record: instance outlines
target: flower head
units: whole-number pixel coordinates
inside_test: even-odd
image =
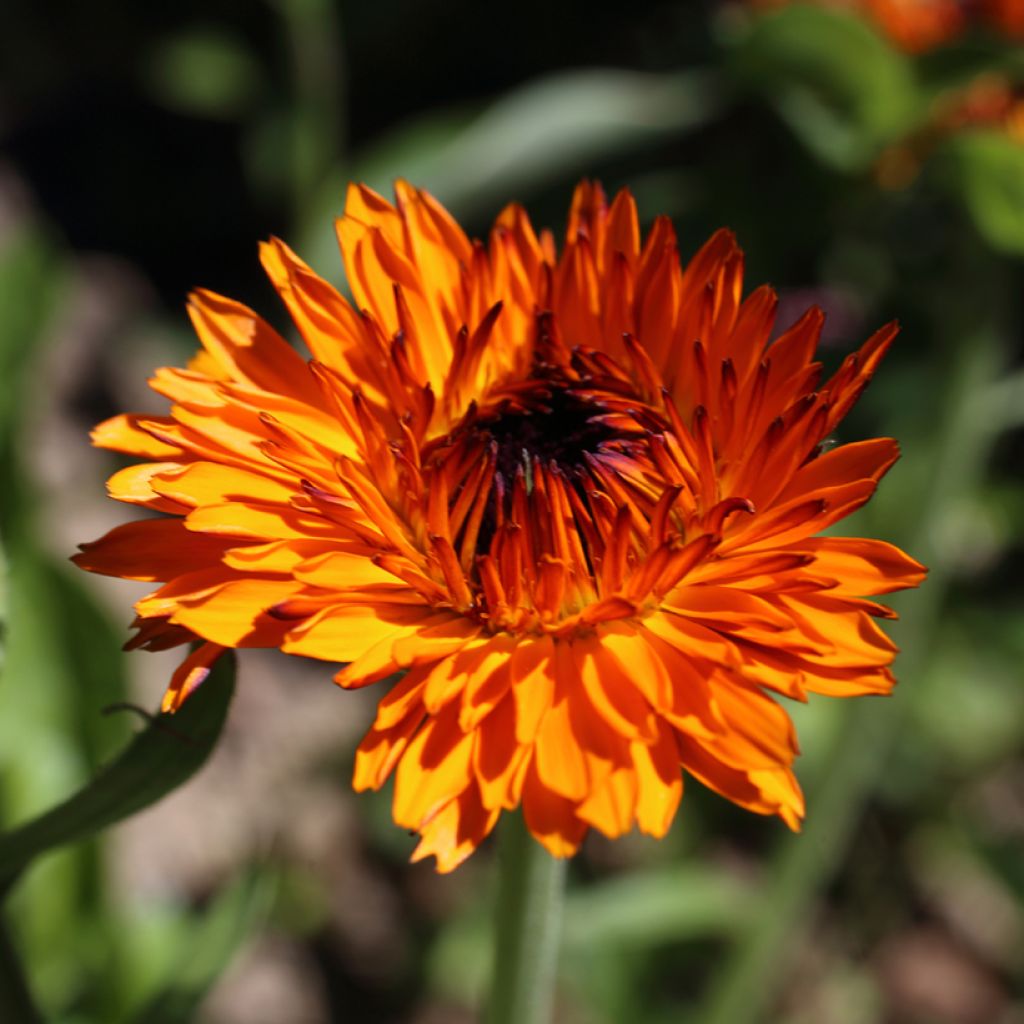
[[[504,810],[522,806],[529,829],[554,855],[571,855],[591,826],[613,837],[633,828],[661,837],[674,817],[687,773],[745,808],[798,825],[805,806],[791,767],[798,748],[791,722],[773,696],[887,694],[895,648],[874,621],[892,614],[871,597],[921,582],[922,566],[884,541],[815,536],[863,504],[897,456],[896,442],[882,438],[826,448],[825,441],[865,387],[896,331],[883,327],[824,384],[813,356],[823,317],[814,308],[771,342],[777,296],[766,286],[742,297],[743,257],[729,231],[719,231],[682,267],[673,227],[662,217],[642,242],[633,198],[623,190],[609,206],[599,185],[577,187],[562,251],[514,205],[501,212],[486,243],[471,241],[433,197],[400,181],[395,206],[365,187],[351,187],[338,231],[354,305],[275,239],[262,247],[262,261],[312,357],[308,362],[250,309],[206,291],[193,294],[189,309],[203,348],[186,369],[159,369],[151,384],[174,404],[166,416],[121,415],[96,427],[94,442],[143,459],[110,479],[111,496],[165,514],[120,526],[76,556],[83,569],[163,584],[136,604],[137,646],[160,648],[202,640],[174,675],[164,706],[177,708],[225,647],[266,647],[345,664],[335,678],[345,688],[390,680],[355,762],[356,789],[378,788],[394,773],[394,820],[422,836],[415,857],[431,855],[448,871],[476,848]]]

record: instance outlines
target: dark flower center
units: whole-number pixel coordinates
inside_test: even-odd
[[[481,459],[493,460],[493,478],[486,483],[488,494],[473,546],[479,555],[488,552],[499,521],[512,519],[513,496],[520,487],[532,492],[537,469],[559,473],[572,486],[582,491],[587,489],[587,455],[599,454],[604,446],[619,439],[615,429],[605,421],[606,410],[589,395],[579,393],[580,384],[554,375],[534,377],[491,395],[486,405],[470,407],[462,423],[436,446],[454,455],[465,445]],[[465,481],[475,488],[484,482],[467,465]],[[453,507],[465,498],[461,489],[450,496]]]
[[[601,419],[603,409],[558,384],[544,384],[530,395],[528,403],[516,408],[498,408],[492,417],[483,417],[474,424],[474,429],[488,437],[497,447],[496,469],[508,483],[512,481],[520,467],[526,471],[539,461],[544,467],[554,464],[571,479],[584,464],[584,454],[596,452],[604,443],[615,439],[615,432]]]

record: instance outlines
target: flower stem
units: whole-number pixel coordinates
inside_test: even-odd
[[[566,861],[554,858],[531,837],[519,814],[506,816],[500,827],[498,855],[500,877],[497,900],[495,959],[486,1024],[551,1024],[562,915]]]
[[[35,1005],[18,955],[10,936],[6,922],[0,917],[0,1018],[30,1024],[42,1024],[42,1017]]]

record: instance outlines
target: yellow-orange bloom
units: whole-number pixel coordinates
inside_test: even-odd
[[[83,569],[164,584],[137,603],[137,646],[160,648],[202,640],[174,676],[164,706],[177,708],[225,647],[265,647],[346,664],[335,678],[345,688],[391,679],[356,758],[355,788],[378,788],[394,773],[394,819],[422,836],[414,857],[433,856],[448,871],[476,848],[504,810],[522,806],[530,832],[556,856],[572,854],[590,826],[615,837],[633,828],[661,837],[675,816],[686,772],[743,807],[798,825],[805,807],[791,767],[798,747],[789,717],[773,698],[888,693],[895,647],[874,621],[892,614],[871,597],[921,582],[923,567],[884,541],[814,536],[865,503],[898,453],[890,438],[823,447],[868,382],[897,329],[885,326],[824,383],[813,356],[824,317],[814,308],[771,342],[777,297],[765,286],[742,298],[743,257],[731,233],[721,230],[682,268],[673,227],[662,217],[642,242],[633,198],[623,190],[609,207],[599,185],[577,187],[562,251],[514,205],[501,212],[486,243],[472,241],[430,195],[399,182],[396,206],[364,187],[351,187],[338,231],[354,306],[277,239],[262,246],[262,262],[311,354],[308,362],[250,309],[209,292],[195,292],[188,306],[203,348],[186,369],[159,369],[151,386],[173,403],[169,416],[120,415],[95,428],[94,443],[144,459],[110,478],[111,496],[166,514],[120,526],[76,556]]]

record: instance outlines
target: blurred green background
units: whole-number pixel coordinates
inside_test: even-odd
[[[893,698],[795,706],[809,816],[801,837],[689,786],[679,818],[666,840],[591,838],[572,865],[556,1019],[570,1023],[1015,1024],[1024,1020],[1024,551],[1022,288],[1024,281],[1024,140],[1003,116],[949,119],[978,76],[1015,102],[1024,73],[1021,46],[980,29],[913,59],[853,15],[799,5],[763,14],[737,3],[569,4],[314,0],[156,4],[11,1],[0,17],[0,495],[2,662],[0,689],[0,824],[10,830],[58,805],[105,768],[104,782],[28,829],[0,838],[0,1018],[5,1024],[473,1022],[488,979],[493,856],[487,847],[450,877],[405,862],[415,842],[390,823],[388,793],[354,798],[349,788],[352,754],[377,694],[336,691],[324,666],[253,651],[239,657],[239,687],[218,740],[231,680],[208,684],[180,739],[155,722],[119,761],[116,757],[147,722],[127,705],[155,708],[176,656],[118,653],[140,586],[78,575],[66,557],[130,513],[104,498],[102,480],[118,463],[87,445],[87,428],[119,410],[159,410],[143,383],[156,365],[180,365],[194,347],[182,309],[186,290],[201,285],[244,300],[287,329],[255,259],[258,239],[282,235],[323,275],[344,283],[331,231],[349,179],[387,191],[398,174],[430,189],[478,236],[505,201],[522,200],[537,222],[561,229],[574,182],[585,175],[634,189],[643,219],[671,214],[687,254],[721,224],[735,229],[747,253],[749,287],[768,280],[781,291],[783,321],[818,302],[829,314],[822,358],[833,365],[884,321],[899,317],[904,332],[838,440],[896,435],[905,453],[869,509],[842,527],[895,541],[932,568],[926,587],[898,598],[899,686]],[[90,833],[174,788],[170,796],[108,831]]]

